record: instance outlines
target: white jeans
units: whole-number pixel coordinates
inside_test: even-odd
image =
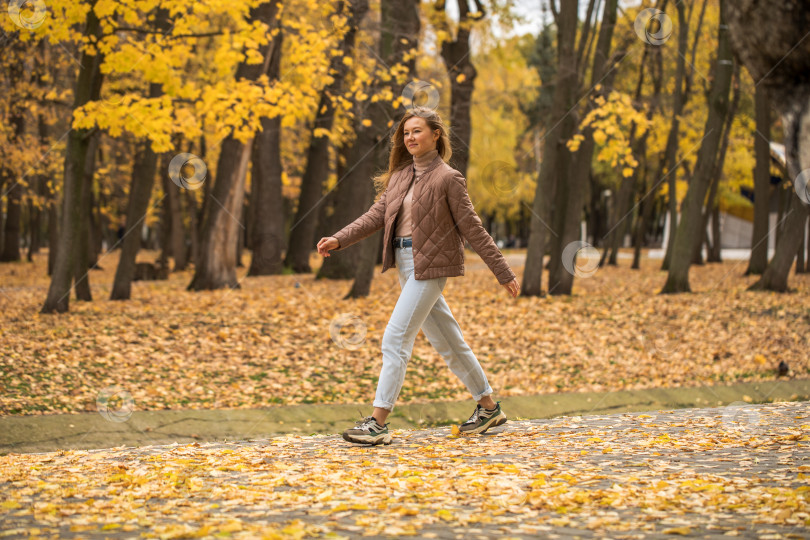
[[[395,248],[395,261],[402,291],[383,335],[382,344],[383,363],[373,406],[392,410],[402,387],[415,340],[420,327],[431,344],[443,358],[451,370],[466,386],[476,401],[493,393],[480,364],[470,348],[464,340],[460,327],[451,312],[442,294],[448,277],[443,277],[425,280],[414,279],[413,247]]]

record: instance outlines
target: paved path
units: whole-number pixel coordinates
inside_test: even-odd
[[[518,537],[669,538],[677,535],[704,538],[809,538],[810,514],[810,402],[785,403],[512,421],[483,436],[454,437],[450,427],[395,432],[390,446],[366,447],[347,444],[338,435],[290,435],[265,440],[7,455],[0,457],[0,537],[29,537],[32,528],[40,536],[141,538],[231,537],[235,538],[372,537],[473,538]]]
[[[266,408],[208,410],[200,409],[145,411],[122,409],[89,413],[12,416],[0,417],[0,454],[29,452],[153,445],[174,443],[258,439],[286,433],[307,435],[337,433],[371,411],[369,404],[309,404]],[[700,387],[655,388],[608,392],[574,392],[499,398],[512,419],[533,419],[567,416],[647,411],[657,409],[686,408],[727,405],[731,403],[810,400],[810,379],[782,379]],[[473,406],[471,400],[455,401],[399,403],[389,419],[394,428],[416,428],[457,423],[469,417]]]

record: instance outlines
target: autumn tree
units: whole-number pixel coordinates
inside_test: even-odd
[[[785,133],[785,147],[788,177],[794,184],[800,181],[802,171],[810,168],[810,82],[810,43],[805,38],[806,29],[810,24],[810,7],[806,0],[790,0],[783,2],[759,0],[742,4],[731,2],[725,3],[731,43],[737,55],[755,79],[757,86],[764,84],[781,115]],[[774,255],[760,278],[751,288],[783,292],[788,289],[788,275],[804,235],[804,228],[807,220],[809,203],[799,196],[798,190],[792,190],[789,207],[784,218],[784,232],[778,238]]]
[[[375,186],[371,180],[378,171],[387,169],[391,135],[406,107],[414,105],[405,101],[401,94],[409,78],[414,75],[415,54],[420,28],[418,3],[410,0],[406,2],[389,0],[383,0],[380,5],[380,35],[374,46],[378,56],[370,59],[372,77],[362,95],[373,96],[369,99],[354,99],[353,108],[355,140],[341,151],[345,164],[338,168],[341,173],[335,196],[334,212],[330,221],[333,232],[351,222],[368,209],[375,197]],[[375,266],[381,247],[381,230],[365,240],[346,249],[338,251],[325,260],[318,274],[319,278],[325,277],[342,279],[353,277],[354,281],[347,297],[368,296]]]
[[[672,257],[667,280],[661,293],[689,292],[689,268],[692,263],[695,249],[700,247],[705,229],[702,213],[705,196],[712,180],[711,176],[715,169],[718,147],[721,139],[722,127],[728,112],[730,87],[733,69],[732,54],[722,10],[724,0],[720,0],[721,14],[718,35],[718,55],[709,103],[710,108],[697,161],[682,208],[682,215],[673,242]]]
[[[347,28],[331,60],[330,72],[331,82],[324,87],[312,127],[312,134],[306,157],[306,167],[301,183],[301,193],[298,199],[298,206],[291,231],[284,265],[291,268],[296,273],[310,273],[309,257],[315,241],[314,235],[319,215],[319,206],[323,200],[323,187],[328,173],[330,132],[333,127],[338,97],[342,92],[344,80],[351,65],[357,27],[368,10],[368,0],[348,0],[335,3],[336,15],[332,17],[335,25],[346,24]],[[348,17],[343,15],[344,4],[348,4]]]
[[[573,136],[577,123],[576,115],[572,113],[576,102],[577,70],[575,45],[578,1],[561,2],[559,13],[555,12],[554,16],[557,28],[557,46],[556,73],[553,99],[547,123],[551,126],[544,135],[543,159],[538,177],[537,188],[533,204],[528,246],[521,290],[522,296],[537,296],[542,294],[542,280],[544,256],[547,248],[549,225],[551,218],[551,203],[555,197],[558,178],[567,178],[571,167],[571,154],[565,146],[566,141]],[[558,234],[552,229],[552,234]]]
[[[236,260],[237,238],[244,226],[242,222],[242,209],[247,171],[251,153],[253,133],[248,131],[238,132],[234,131],[225,137],[217,168],[216,181],[210,197],[218,204],[210,204],[203,223],[200,254],[192,281],[187,288],[191,290],[216,289],[226,287],[235,288],[239,286],[236,276]],[[259,51],[262,61],[245,60],[239,64],[236,73],[236,80],[256,81],[267,72],[273,53],[272,46],[273,42],[268,34]],[[280,5],[277,0],[272,0],[251,9],[250,21],[263,24],[269,30],[275,27]]]
[[[69,310],[69,295],[73,278],[81,279],[88,268],[79,268],[77,262],[85,256],[78,251],[87,245],[82,243],[82,235],[88,234],[84,225],[87,215],[87,209],[84,203],[89,186],[85,186],[88,155],[92,140],[92,129],[72,129],[68,135],[65,159],[62,211],[62,221],[59,237],[59,248],[57,253],[50,287],[42,309],[42,313],[65,312]],[[94,95],[99,95],[101,76],[100,66],[103,60],[103,54],[95,47],[86,46],[81,54],[77,79],[74,94],[73,109],[79,108],[92,100]],[[97,40],[101,34],[101,24],[95,10],[95,1],[83,4],[86,11],[83,35],[89,41]]]

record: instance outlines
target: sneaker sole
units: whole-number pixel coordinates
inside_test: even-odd
[[[389,432],[381,436],[354,436],[343,433],[342,438],[348,442],[360,444],[365,444],[376,445],[383,444],[387,445],[392,443],[392,436]]]
[[[507,422],[507,416],[502,412],[497,416],[490,418],[488,422],[482,425],[477,428],[469,430],[461,430],[461,433],[468,434],[480,434],[486,432],[488,429],[502,425]]]

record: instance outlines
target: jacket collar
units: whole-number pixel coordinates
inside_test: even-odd
[[[430,162],[422,173],[422,177],[427,174],[441,164],[443,161],[442,157],[438,153],[435,158]],[[413,164],[412,167],[413,169]]]

